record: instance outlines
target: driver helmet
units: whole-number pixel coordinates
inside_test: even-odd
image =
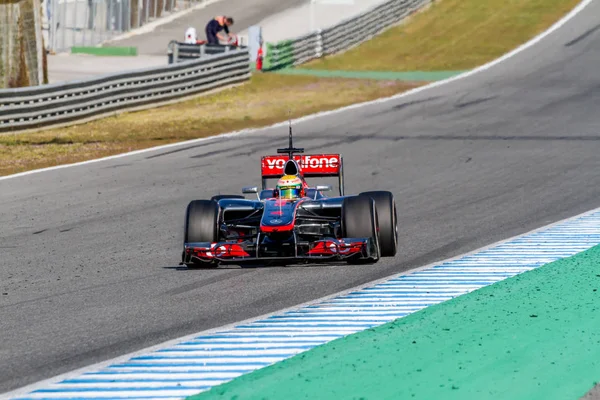
[[[303,184],[302,180],[298,177],[294,175],[286,175],[279,179],[276,186],[278,193],[278,197],[285,199],[297,199],[303,196]]]

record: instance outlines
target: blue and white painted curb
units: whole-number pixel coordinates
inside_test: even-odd
[[[584,214],[457,258],[430,265],[302,306],[268,316],[180,339],[161,346],[68,376],[38,384],[28,391],[13,392],[13,399],[180,399],[198,393],[247,373],[278,362],[333,340],[392,321],[420,310],[560,259],[572,256],[600,244],[600,209]]]

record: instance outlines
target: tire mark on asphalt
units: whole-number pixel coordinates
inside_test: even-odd
[[[437,135],[423,135],[419,136],[374,136],[369,139],[397,141],[406,140],[429,141],[540,141],[544,142],[561,141],[571,142],[586,141],[600,141],[600,136],[585,135],[569,136],[535,136],[527,135],[523,136],[509,135],[511,136],[499,135],[480,136],[472,135],[457,135],[453,136]]]
[[[107,287],[114,287],[116,283],[114,280],[110,282],[88,286],[79,288],[79,289],[67,291],[39,297],[10,304],[0,306],[0,309],[6,309],[12,307],[43,301],[44,302],[50,299],[72,294],[83,293],[99,289],[103,289]],[[159,273],[151,274],[140,277],[119,280],[117,284],[132,283],[144,280],[160,279],[159,277],[167,273],[163,271]]]
[[[587,38],[600,29],[600,24],[598,24],[598,25],[590,29],[574,39],[569,42],[565,44],[565,47],[569,47],[574,45]]]
[[[455,104],[455,108],[464,108],[475,105],[484,103],[492,100],[497,98],[499,96],[490,96],[492,97],[487,97],[473,100],[462,103],[459,103]]]
[[[184,285],[180,287],[163,292],[160,296],[173,296],[189,292],[195,290],[203,288],[212,284],[225,281],[230,279],[239,277],[241,275],[251,272],[255,271],[247,269],[242,269],[230,270],[226,272],[218,269],[210,272],[222,272],[215,276],[196,282]]]
[[[311,146],[311,151],[314,150],[332,146],[350,144],[363,140],[375,140],[395,142],[402,141],[499,141],[540,141],[544,142],[561,141],[569,142],[588,141],[600,141],[600,135],[596,136],[592,135],[584,135],[568,136],[564,135],[558,136],[541,136],[525,135],[521,136],[513,135],[490,135],[486,136],[470,135],[429,135],[409,136],[403,135],[399,136],[395,136],[371,134],[353,135],[339,140],[328,142],[315,146]]]
[[[204,143],[188,146],[181,148],[180,148],[166,152],[145,157],[145,159],[151,159],[155,158],[169,155],[184,151],[185,151],[197,148],[204,147],[215,144],[218,144],[218,141],[214,141],[209,143]]]
[[[198,169],[206,167],[209,167],[213,165],[212,163],[207,163],[209,164],[200,164],[187,167],[182,168],[182,170],[193,169]]]
[[[328,142],[312,147],[311,146],[311,150],[321,149],[325,147],[334,147],[339,145],[352,144],[359,141],[364,140],[373,139],[377,139],[381,138],[375,135],[377,134],[365,134],[363,135],[352,135],[341,138],[343,139]]]
[[[435,96],[429,97],[424,99],[411,101],[396,105],[387,110],[371,114],[373,116],[377,116],[384,115],[390,113],[394,113],[412,106],[426,103],[442,98],[442,96]]]
[[[127,163],[125,164],[119,164],[105,167],[102,169],[112,169],[116,168],[132,166],[132,164],[131,163]]]
[[[245,145],[232,147],[220,150],[211,151],[209,152],[190,156],[190,158],[204,158],[222,154],[228,153],[233,151],[247,148],[248,146],[246,143]]]
[[[367,139],[372,140],[390,141],[394,142],[407,140],[406,141],[414,140],[417,141],[540,141],[544,142],[561,141],[571,142],[586,141],[600,141],[600,135],[596,136],[592,135],[584,135],[568,136],[564,135],[558,136],[541,136],[525,135],[521,136],[513,135],[490,135],[486,136],[468,135],[431,135],[409,136],[403,135],[399,136],[379,135],[371,134],[373,135],[356,135],[352,136],[351,140],[346,139],[333,142],[328,142],[318,146],[311,147],[311,149],[316,149],[328,146],[353,143],[358,141]]]

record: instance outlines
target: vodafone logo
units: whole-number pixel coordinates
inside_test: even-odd
[[[338,168],[339,162],[339,158],[336,156],[331,157],[325,156],[316,156],[318,157],[310,156],[306,156],[302,158],[302,163],[301,167],[304,169]]]
[[[299,159],[295,157],[296,161],[300,161],[300,165],[302,169],[309,170],[335,169],[339,168],[339,162],[340,164],[339,156],[335,155],[312,156],[309,155],[303,156]],[[269,170],[283,169],[287,158],[283,157],[267,157],[265,159]]]
[[[286,160],[280,159],[267,159],[268,168],[272,170],[278,168],[276,169],[281,169],[284,167],[285,161]]]

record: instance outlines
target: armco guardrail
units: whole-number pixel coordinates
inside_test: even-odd
[[[249,54],[247,50],[236,50],[220,55],[215,55],[198,60],[172,64],[165,67],[153,68],[105,76],[82,81],[25,88],[0,90],[0,132],[13,132],[48,126],[80,122],[118,111],[139,108],[149,105],[164,103],[179,98],[246,81],[250,78]]]
[[[229,53],[230,51],[243,50],[247,48],[246,46],[217,45],[201,44],[193,44],[178,42],[174,40],[169,43],[167,52],[169,64],[195,59],[203,58],[209,56],[219,54]]]
[[[276,43],[266,43],[265,69],[269,70],[282,68],[301,64],[313,59],[343,51],[369,39],[391,26],[399,22],[414,12],[433,1],[434,0],[391,0],[355,17],[342,21],[334,26],[305,35],[297,38]]]

